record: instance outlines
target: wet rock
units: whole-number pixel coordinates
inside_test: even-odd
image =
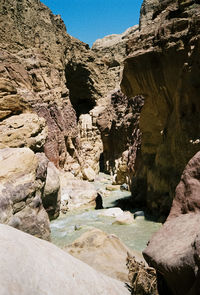
[[[96,204],[96,205],[95,209],[98,210],[99,209],[103,209],[103,200],[101,195],[99,194],[101,193],[97,193],[97,196],[95,200]]]
[[[75,225],[74,228],[75,231],[78,231],[82,229],[82,226],[78,225]]]
[[[64,248],[67,252],[79,259],[88,264],[97,270],[107,275],[119,280],[126,282],[128,281],[128,270],[126,266],[126,262],[127,252],[129,252],[136,255],[138,261],[143,260],[141,255],[135,251],[133,251],[126,247],[117,236],[106,233],[98,229],[93,229],[88,231],[70,245]]]
[[[114,185],[116,186],[112,185],[107,185],[106,188],[106,190],[111,191],[115,191],[119,189],[119,186]]]
[[[126,212],[122,212],[124,213],[116,217],[116,219],[112,224],[124,225],[128,225],[133,223],[134,221],[133,214],[131,212],[125,211]]]
[[[4,225],[0,225],[0,252],[1,270],[0,281],[2,294],[18,295],[37,294],[41,294],[56,295],[54,294],[64,295],[68,294],[75,295],[87,294],[88,295],[108,295],[126,295],[130,294],[123,283],[108,277],[93,269],[91,267],[58,248],[52,244],[19,231],[11,227]],[[24,272],[26,275],[26,279],[24,279]],[[15,281],[15,285],[10,283]]]
[[[120,190],[123,191],[128,191],[129,189],[128,185],[124,183],[125,184],[120,185]]]
[[[100,216],[115,217],[115,218],[121,215],[123,215],[123,211],[119,208],[115,207],[117,208],[112,208],[101,210],[99,213]]]
[[[121,210],[122,209],[115,207],[117,208],[113,208],[105,209],[100,211],[99,216],[111,217],[115,218],[115,222],[114,220],[113,224],[122,224],[120,225],[130,224],[134,222],[133,216],[130,212]]]
[[[143,220],[145,216],[144,211],[136,211],[134,214],[134,219],[141,218],[143,218]]]

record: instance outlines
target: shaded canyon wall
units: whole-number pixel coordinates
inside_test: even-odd
[[[145,100],[144,106],[141,113],[140,128],[142,135],[142,141],[141,154],[138,160],[139,169],[137,169],[134,177],[135,185],[133,192],[135,203],[146,205],[152,212],[167,216],[170,208],[176,185],[187,162],[200,148],[200,123],[199,77],[200,73],[199,58],[200,41],[199,37],[200,29],[200,10],[199,1],[144,1],[141,10],[140,27],[128,44],[128,56],[126,60],[121,87],[124,93],[129,97],[137,95],[143,95]],[[137,193],[142,190],[142,194]]]

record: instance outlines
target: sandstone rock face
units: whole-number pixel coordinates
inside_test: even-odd
[[[34,294],[65,295],[67,294],[76,295],[86,294],[91,295],[113,295],[126,295],[130,294],[123,283],[108,277],[96,271],[87,265],[61,250],[52,244],[36,238],[5,225],[0,225],[0,258],[1,272],[0,276],[1,294],[20,295]],[[10,283],[15,281],[14,285]],[[24,276],[26,273],[26,279]]]
[[[121,74],[123,67],[124,58],[126,57],[126,45],[128,40],[138,29],[138,25],[131,27],[121,34],[116,34],[105,36],[104,38],[96,40],[93,45],[92,49],[95,53],[99,59],[103,60],[107,67],[108,74],[107,83],[113,85],[111,89],[109,89],[113,91],[116,87],[119,87],[119,83],[121,79]]]
[[[44,155],[45,154],[34,154],[29,148],[6,148],[0,150],[0,222],[5,223],[36,236],[45,239],[50,239],[49,219],[45,209],[46,209],[49,214],[49,207],[51,208],[50,217],[57,217],[60,208],[59,195],[59,191],[60,185],[58,181],[51,184],[51,189],[54,194],[54,199],[47,204],[46,200],[49,196],[50,192],[49,185],[51,174],[48,165],[52,165]],[[56,174],[54,174],[54,182],[56,178]],[[55,167],[51,167],[51,169],[56,169]]]
[[[98,117],[102,110],[110,108],[111,101],[109,93],[119,85],[123,59],[126,55],[126,45],[128,38],[139,28],[134,26],[121,35],[109,36],[102,40],[98,40],[90,51],[87,44],[83,43],[67,34],[64,24],[60,17],[53,15],[49,9],[39,1],[19,1],[3,0],[0,5],[0,19],[1,23],[0,34],[0,59],[1,63],[0,72],[0,118],[3,119],[2,124],[6,136],[2,138],[2,147],[23,144],[32,148],[29,144],[29,136],[22,142],[16,140],[12,143],[8,139],[10,131],[14,133],[12,137],[16,138],[18,132],[7,126],[8,122],[3,120],[24,120],[24,127],[27,123],[24,113],[37,113],[41,119],[39,125],[43,124],[42,118],[44,118],[48,129],[48,135],[44,134],[47,130],[44,125],[41,139],[37,140],[37,151],[44,151],[49,160],[66,171],[70,171],[79,177],[83,176],[83,168],[93,169],[97,174],[100,170],[99,163],[105,144],[97,123]],[[123,158],[120,168],[120,178],[126,178],[126,164],[127,158]],[[122,153],[121,149],[115,153],[114,160],[121,158]],[[13,115],[18,116],[22,113],[21,117],[11,119]],[[105,156],[105,162],[110,160]],[[105,155],[110,152],[105,151]],[[115,168],[115,172],[119,169]]]
[[[142,97],[140,96],[129,99],[118,90],[111,95],[111,104],[106,106],[99,116],[97,122],[102,135],[104,154],[103,152],[104,160],[104,170],[111,173],[115,175],[115,181],[117,184],[130,183],[130,179],[129,177],[132,173],[133,168],[129,167],[128,163],[131,159],[133,163],[134,162],[137,152],[140,148],[140,137],[139,122],[140,112],[144,102]]]
[[[44,186],[44,180],[36,173],[39,166],[37,158],[31,150],[26,148],[18,149],[8,149],[0,149],[0,188],[1,192],[0,203],[0,222],[8,224],[12,226],[41,238],[48,239],[50,238],[50,232],[48,216],[42,204],[42,190]]]
[[[0,149],[7,147],[12,147],[10,148],[19,147],[28,147],[36,152],[42,149],[43,145],[44,146],[47,135],[47,129],[45,121],[43,118],[38,118],[37,114],[25,113],[26,114],[14,115],[0,122]]]
[[[176,193],[168,219],[163,226],[152,238],[148,246],[143,253],[145,258],[149,265],[153,266],[158,271],[158,276],[159,294],[163,294],[184,295],[188,294],[195,295],[199,294],[200,287],[199,280],[200,255],[199,248],[199,227],[200,217],[199,210],[200,172],[200,152],[198,152],[189,162],[182,175],[181,180],[176,189]]]
[[[45,183],[43,199],[42,198],[43,205],[47,212],[50,218],[50,219],[54,219],[58,217],[59,216],[61,197],[60,186],[60,182],[59,173],[57,169],[52,162],[48,162],[47,171],[46,181]]]
[[[103,144],[102,142],[100,130],[98,128],[96,123],[99,112],[100,111],[102,110],[102,107],[96,107],[90,111],[89,114],[84,114],[80,116],[79,120],[78,125],[80,132],[80,154],[82,167],[82,173],[86,180],[89,180],[87,176],[86,176],[88,168],[91,172],[91,168],[95,173],[89,173],[92,174],[91,180],[94,180],[96,173],[98,173],[100,169],[99,161],[101,153],[103,152]],[[84,173],[84,170],[86,170],[86,173]]]
[[[140,128],[142,135],[142,147],[135,169],[133,194],[135,199],[135,203],[146,205],[152,212],[167,216],[172,202],[174,191],[183,170],[187,162],[199,149],[199,136],[200,132],[199,115],[200,108],[198,87],[199,83],[197,78],[200,73],[200,69],[198,65],[199,55],[199,32],[200,10],[199,1],[149,1],[144,1],[141,11],[140,29],[128,43],[128,50],[129,56],[126,60],[122,83],[122,90],[129,98],[138,95],[143,95],[145,99],[145,104],[141,111]],[[140,197],[146,195],[145,200]]]
[[[69,100],[69,92],[66,86],[65,67],[67,61],[65,61],[66,56],[65,52],[67,48],[71,47],[74,39],[67,34],[64,24],[59,16],[54,16],[48,8],[39,1],[24,1],[20,2],[16,1],[5,0],[0,3],[0,20],[2,25],[0,31],[0,57],[1,61],[0,80],[1,97],[2,103],[0,109],[1,117],[5,118],[14,114],[17,115],[27,110],[35,113],[44,118],[48,127],[48,134],[44,149],[46,155],[56,166],[64,167],[67,157],[72,162],[77,162],[77,159],[71,159],[71,151],[68,142],[73,140],[74,150],[78,145],[78,133],[76,119],[76,114]],[[84,47],[83,43],[79,42],[80,46]]]
[[[98,229],[95,228],[85,233],[72,244],[64,248],[67,252],[91,266],[95,269],[109,276],[122,281],[127,282],[128,280],[128,270],[126,264],[127,252],[137,256],[137,260],[142,260],[142,256],[138,253],[131,250],[125,246],[117,236],[113,235],[109,235]]]

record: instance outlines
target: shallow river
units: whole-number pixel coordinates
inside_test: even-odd
[[[135,219],[134,223],[130,225],[122,225],[112,224],[114,220],[112,217],[107,217],[97,216],[100,210],[88,209],[83,209],[69,212],[65,215],[60,216],[59,218],[51,222],[51,237],[53,243],[60,247],[70,244],[82,234],[93,227],[98,228],[108,233],[111,233],[116,235],[129,247],[135,250],[141,251],[145,248],[148,241],[154,232],[155,232],[160,228],[161,224],[151,221],[139,218]],[[119,190],[111,192],[109,196],[103,199],[104,208],[107,207],[113,207],[116,200],[124,198],[130,196],[130,192],[123,192]],[[107,176],[107,180],[103,183],[100,181],[95,181],[95,187],[98,189],[105,189],[105,186],[109,184],[109,180]]]

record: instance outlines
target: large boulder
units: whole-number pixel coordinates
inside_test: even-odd
[[[60,173],[61,185],[61,202],[63,211],[75,209],[82,207],[87,208],[95,207],[96,204],[95,199],[96,201],[97,192],[94,186],[90,183],[89,182],[77,179],[64,173]]]
[[[47,135],[47,128],[44,119],[37,116],[37,114],[25,113],[26,114],[15,115],[8,118],[0,122],[0,149],[8,147],[14,148],[21,147],[28,147],[35,151],[39,151],[44,146]]]
[[[92,269],[92,268],[63,251],[52,244],[36,238],[5,225],[0,225],[0,263],[1,271],[0,276],[1,294],[17,295],[38,294],[44,294],[53,295],[57,294],[62,295],[70,294],[71,295],[80,295],[84,294],[91,295],[126,295],[130,294],[123,283],[105,276]]]
[[[200,244],[199,240],[200,232],[199,228],[200,220],[200,152],[198,152],[189,162],[182,175],[181,180],[176,189],[176,194],[173,202],[171,211],[167,220],[161,229],[153,236],[143,254],[148,264],[156,269],[158,274],[159,294],[188,295],[198,295],[200,291],[200,282],[199,278],[200,268]]]
[[[44,196],[44,189],[46,180],[48,173],[48,159],[42,154],[46,161],[41,161],[41,154],[36,155],[28,148],[6,148],[0,150],[0,222],[5,223],[43,239],[50,239],[49,219],[42,203],[42,200]],[[57,200],[56,195],[55,198]]]
[[[133,251],[123,244],[121,240],[116,236],[112,234],[108,234],[98,229],[95,228],[88,231],[83,234],[70,245],[64,248],[67,252],[79,259],[88,264],[97,270],[109,276],[122,281],[128,282],[128,269],[126,266],[127,252],[128,252],[135,256],[137,260],[143,260],[142,255],[141,255],[135,251]]]
[[[121,208],[115,207],[114,208],[104,209],[100,211],[98,215],[100,216],[111,217],[116,219],[113,222],[113,224],[126,225],[128,225],[134,223],[133,213],[132,215],[132,213],[128,211],[123,211]]]

